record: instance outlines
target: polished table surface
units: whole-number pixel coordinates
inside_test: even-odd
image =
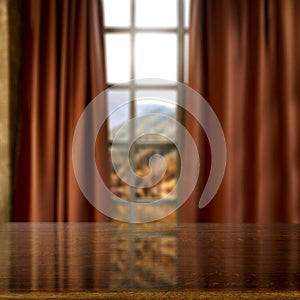
[[[165,223],[135,224],[127,224],[115,223],[4,223],[0,225],[0,299],[34,299],[47,298],[51,299],[66,298],[78,299],[85,298],[94,299],[98,298],[119,299],[127,298],[146,299],[160,298],[165,299],[223,298],[228,299],[237,298],[254,299],[300,299],[300,225],[260,225],[242,224],[238,225],[218,224],[182,224],[178,225]]]

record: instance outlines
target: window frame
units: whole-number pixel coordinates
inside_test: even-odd
[[[135,56],[136,34],[141,33],[171,33],[176,34],[177,40],[177,82],[184,83],[185,81],[185,55],[188,55],[185,52],[185,37],[188,36],[188,28],[185,27],[185,12],[187,1],[183,0],[173,0],[177,2],[177,18],[178,22],[176,27],[172,28],[165,28],[159,27],[155,28],[149,27],[137,27],[135,23],[136,15],[136,0],[130,0],[130,27],[104,27],[104,35],[125,33],[130,35],[130,80],[135,79]],[[181,88],[174,84],[159,85],[137,85],[133,82],[129,80],[129,84],[119,84],[112,82],[108,82],[108,87],[111,88],[123,90],[128,90],[130,99],[135,99],[136,90],[152,90],[150,89],[161,90],[165,89],[174,90],[177,92],[177,102],[182,101],[184,96]],[[175,149],[175,145],[170,142],[143,142],[145,143],[134,144],[131,159],[133,169],[135,169],[134,156],[140,148],[144,148],[146,147],[159,149],[166,148],[170,148]],[[136,202],[150,202],[156,199],[154,198],[140,198],[135,196],[135,188],[130,187],[130,191],[129,200]],[[160,203],[163,205],[172,202],[180,201],[178,197],[180,193],[179,189],[177,189],[175,198],[160,199]],[[129,109],[129,119],[136,117],[136,111],[135,102],[131,101]],[[176,115],[177,121],[183,123],[183,116],[182,111],[177,104]],[[122,147],[126,146],[126,142],[122,143],[113,143],[113,147]],[[135,218],[134,212],[130,211],[130,218],[133,222]],[[176,212],[176,222],[178,223],[180,219],[178,209]],[[132,136],[134,128],[131,127],[129,134]],[[112,147],[112,142],[109,140],[109,146]],[[178,164],[180,163],[180,158],[177,158]],[[177,179],[179,169],[177,167]]]

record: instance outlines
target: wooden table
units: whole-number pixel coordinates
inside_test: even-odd
[[[158,298],[167,299],[236,299],[300,299],[300,225],[262,225],[184,224],[178,225],[162,223],[156,223],[137,225],[118,223],[5,223],[0,225],[0,299],[80,299],[84,298],[95,299],[154,299]]]

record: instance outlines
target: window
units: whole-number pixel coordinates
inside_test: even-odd
[[[181,122],[181,116],[176,104],[183,99],[175,82],[186,82],[187,76],[187,62],[188,22],[189,0],[104,0],[105,34],[107,65],[107,76],[110,89],[108,95],[108,105],[110,114],[109,123],[109,136],[111,141],[118,135],[118,142],[111,143],[110,152],[116,157],[115,168],[111,167],[111,190],[116,196],[129,201],[140,202],[151,201],[160,198],[169,193],[176,184],[176,180],[180,167],[177,150],[173,143],[159,135],[151,134],[139,138],[130,149],[131,166],[137,175],[144,176],[149,172],[148,163],[151,156],[157,153],[164,156],[167,164],[167,170],[162,180],[150,188],[139,188],[139,183],[135,181],[136,187],[131,186],[119,178],[118,174],[122,172],[126,159],[126,148],[133,131],[142,127],[142,122],[136,126],[130,126],[120,133],[121,126],[134,117],[142,117],[153,111],[163,111]],[[159,130],[169,136],[178,138],[178,130],[166,120],[161,122],[154,122],[150,117],[142,121],[147,120],[151,126],[160,126]],[[118,203],[117,199],[113,199],[115,216],[125,213],[130,215],[133,223],[138,212],[127,209],[133,209]],[[161,209],[167,206],[175,205],[178,200],[179,190],[174,190],[168,197],[161,200]],[[130,82],[131,79],[139,79],[142,78],[158,78],[172,80],[167,84],[151,81],[141,85]],[[128,105],[119,106],[127,101],[128,97],[135,99],[150,94],[153,100],[145,102],[132,102]],[[171,222],[178,222],[178,214],[176,211],[167,218]],[[174,100],[174,104],[165,104],[156,99],[163,98]]]

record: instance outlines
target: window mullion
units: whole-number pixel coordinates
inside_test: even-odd
[[[135,102],[131,100],[135,99],[135,94],[134,85],[132,81],[135,77],[135,64],[134,66],[135,60],[134,61],[135,53],[135,0],[131,0],[131,11],[130,34],[131,43],[130,72],[130,81],[131,79],[130,86],[130,119],[135,118]],[[135,180],[133,175],[131,175],[130,186],[130,194],[129,201],[135,202],[135,184],[134,180]],[[129,151],[131,166],[135,172],[135,154],[136,150],[134,146]],[[135,215],[136,214],[134,206],[130,205],[130,220],[133,224],[136,218]],[[135,127],[132,121],[130,124],[130,140],[133,140],[134,135]]]
[[[183,0],[177,0],[178,2],[178,24],[177,28],[178,48],[178,57],[177,55],[178,63],[178,68],[177,81],[182,82],[183,82],[183,69],[184,53],[184,49],[183,45],[184,41],[184,29],[183,31],[184,26],[183,13],[182,14],[183,8]]]

